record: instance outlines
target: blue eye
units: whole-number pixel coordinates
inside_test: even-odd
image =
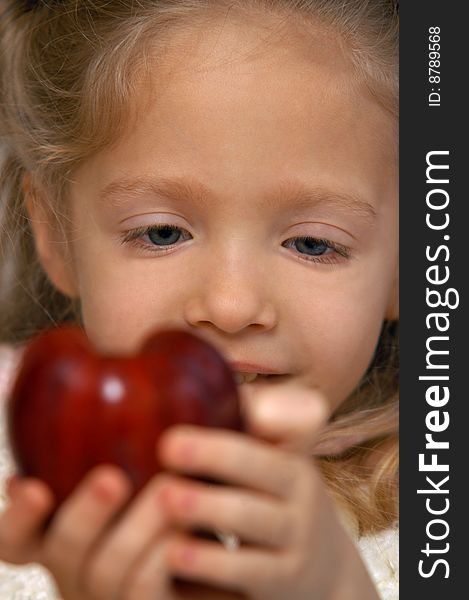
[[[328,250],[332,250],[330,246],[322,240],[317,240],[313,238],[297,238],[294,243],[296,249],[300,252],[314,256],[324,255]]]
[[[148,230],[146,234],[151,243],[155,245],[170,245],[176,243],[180,239],[181,235],[181,230],[173,226],[166,225],[159,228],[153,227]]]
[[[339,257],[346,258],[350,258],[350,252],[346,247],[328,240],[307,236],[292,238],[283,244],[285,247],[294,249],[305,260],[321,263],[326,263],[331,264],[339,262]]]
[[[187,240],[193,237],[185,230],[172,224],[162,224],[160,225],[145,226],[124,232],[121,237],[122,244],[130,244],[144,251],[157,253],[161,254],[172,249],[178,242]],[[328,240],[305,236],[292,238],[281,244],[287,248],[292,248],[301,259],[318,263],[333,264],[340,262],[340,257],[346,259],[350,258],[350,253],[347,247]]]
[[[162,252],[164,248],[172,246],[178,242],[184,234],[185,239],[190,239],[190,234],[181,228],[170,224],[164,224],[156,226],[145,226],[124,232],[122,236],[122,243],[134,245],[140,248],[155,252]]]

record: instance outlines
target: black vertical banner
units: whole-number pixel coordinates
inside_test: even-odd
[[[404,600],[418,598],[426,600],[468,598],[467,581],[469,574],[469,454],[468,379],[469,373],[467,283],[469,276],[469,193],[466,181],[469,171],[467,86],[469,77],[467,41],[469,24],[467,2],[403,0],[400,4],[401,33],[400,56],[400,174],[401,357],[401,451],[400,566],[400,598]]]

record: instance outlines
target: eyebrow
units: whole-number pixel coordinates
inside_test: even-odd
[[[209,188],[195,179],[179,178],[156,178],[140,177],[138,178],[126,178],[114,181],[105,186],[99,194],[100,202],[120,206],[130,201],[149,196],[163,197],[177,203],[186,204],[192,202],[202,207],[209,207],[218,201],[218,196]],[[283,180],[274,191],[260,200],[262,208],[285,208],[306,209],[318,206],[328,206],[352,213],[370,223],[375,221],[377,213],[373,205],[356,195],[348,192],[330,190],[320,186],[315,187],[307,186],[301,182],[290,180]]]

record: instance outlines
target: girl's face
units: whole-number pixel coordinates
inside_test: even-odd
[[[355,82],[350,66],[330,36],[318,39],[316,45],[288,41],[260,43],[260,25],[230,23],[175,37],[175,44],[137,90],[138,117],[119,142],[83,164],[75,174],[71,186],[72,218],[72,260],[61,267],[69,279],[62,289],[73,290],[81,299],[84,323],[89,336],[101,350],[132,352],[150,331],[168,325],[192,331],[215,345],[231,361],[250,363],[270,373],[281,373],[324,393],[333,409],[355,389],[372,359],[384,317],[394,317],[398,240],[396,145],[391,117]]]

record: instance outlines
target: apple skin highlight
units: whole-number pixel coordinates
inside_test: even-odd
[[[40,478],[52,489],[58,506],[66,499],[90,469],[100,464],[114,464],[125,470],[133,485],[133,498],[152,477],[161,470],[156,454],[156,445],[162,432],[172,425],[184,424],[244,431],[237,388],[232,372],[222,356],[209,344],[195,335],[181,330],[158,330],[145,341],[140,352],[133,356],[101,356],[93,349],[84,332],[76,327],[62,327],[46,331],[33,340],[26,349],[7,407],[7,422],[9,441],[19,476]]]

